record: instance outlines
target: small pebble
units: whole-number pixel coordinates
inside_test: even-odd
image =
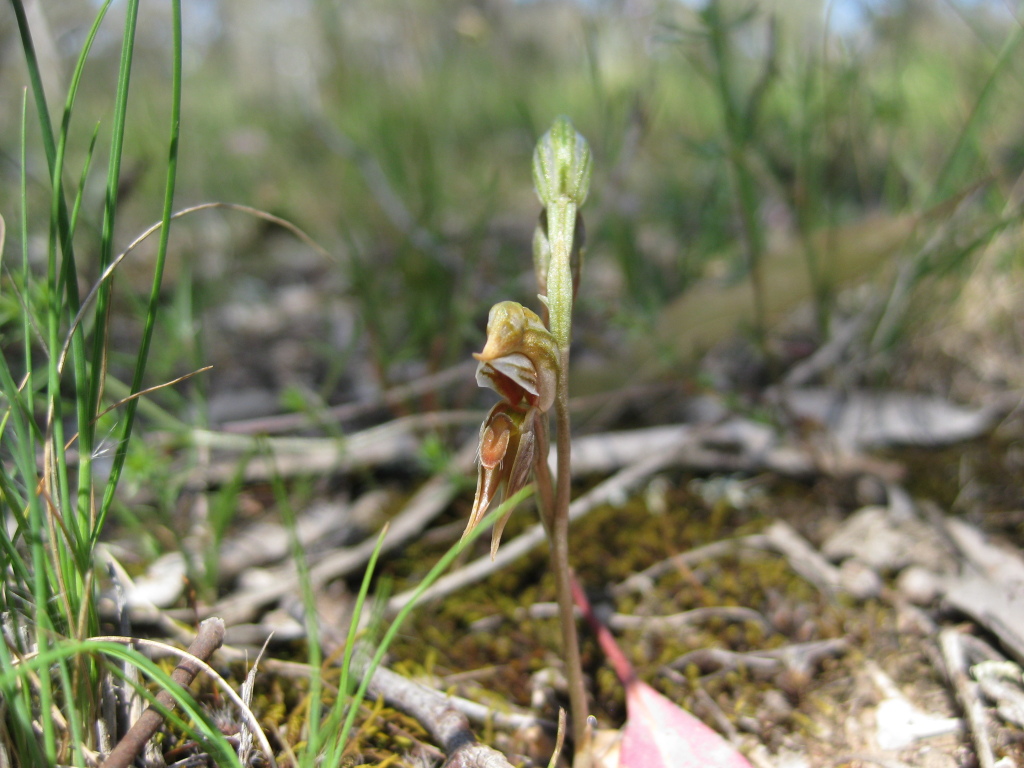
[[[899,575],[896,582],[898,590],[910,602],[917,605],[927,605],[934,601],[941,591],[939,579],[934,573],[920,566],[912,566],[903,570]]]
[[[839,568],[839,576],[842,589],[858,599],[863,600],[878,596],[881,592],[883,583],[876,571],[859,560],[851,558],[844,561]]]

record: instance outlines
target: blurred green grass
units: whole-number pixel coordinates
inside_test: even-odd
[[[528,240],[538,208],[528,176],[532,143],[555,114],[567,113],[595,148],[595,180],[587,208],[590,288],[581,294],[582,319],[643,332],[656,324],[663,308],[695,285],[711,263],[738,279],[747,269],[738,246],[744,233],[733,191],[723,111],[728,100],[740,108],[763,85],[742,149],[756,193],[756,221],[768,239],[787,235],[806,242],[811,232],[878,215],[918,212],[987,180],[979,205],[992,218],[1003,215],[1024,160],[1019,25],[995,4],[883,3],[860,30],[826,31],[822,4],[721,3],[733,91],[723,96],[700,10],[681,3],[456,2],[439,0],[334,3],[323,0],[289,8],[282,4],[253,9],[240,2],[219,2],[186,23],[186,72],[178,206],[214,199],[262,207],[305,228],[337,259],[296,276],[264,255],[265,231],[257,222],[207,214],[184,220],[172,239],[166,302],[204,307],[228,301],[241,276],[271,286],[282,280],[320,280],[355,303],[359,338],[382,384],[404,375],[401,365],[413,360],[435,370],[459,359],[481,339],[483,317],[493,300],[512,297],[533,303]],[[141,31],[125,153],[119,228],[124,243],[147,224],[143,211],[163,183],[151,158],[163,156],[163,108],[147,96],[164,77],[166,32],[153,22]],[[100,44],[88,70],[72,130],[76,151],[108,108],[91,89],[116,67],[116,46]],[[0,210],[12,211],[16,174],[15,110],[0,110]],[[55,50],[71,49],[89,10],[47,9]],[[17,61],[6,58],[0,96],[10,105],[21,87]],[[196,351],[180,328],[161,348],[196,363]],[[86,213],[99,209],[102,187],[87,184]],[[327,347],[315,352],[325,360],[352,352]],[[176,364],[155,362],[152,376],[169,375]],[[822,284],[818,303],[830,303],[834,287]],[[775,76],[764,78],[773,38]],[[18,238],[17,217],[7,216],[12,238]],[[829,254],[813,254],[826,275]]]

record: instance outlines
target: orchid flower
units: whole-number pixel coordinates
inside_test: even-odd
[[[473,355],[479,362],[476,378],[479,386],[492,388],[513,406],[524,401],[546,413],[554,403],[559,355],[553,338],[537,314],[514,301],[503,301],[493,306],[489,313],[486,344],[481,352]]]
[[[493,500],[502,494],[507,498],[525,486],[528,481],[536,453],[538,420],[540,414],[550,409],[554,401],[558,367],[558,350],[550,333],[536,314],[516,302],[506,301],[494,305],[489,313],[486,342],[483,350],[473,355],[479,362],[476,378],[479,386],[493,388],[503,399],[491,409],[481,427],[478,451],[479,466],[476,495],[464,537],[478,525]],[[503,529],[511,514],[511,509],[495,524],[492,536],[491,557],[495,557]]]

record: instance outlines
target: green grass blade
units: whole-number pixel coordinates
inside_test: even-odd
[[[227,740],[187,690],[173,680],[169,674],[140,652],[108,640],[96,639],[56,643],[46,650],[17,664],[5,664],[0,671],[0,692],[30,685],[34,678],[43,680],[49,676],[46,672],[53,665],[71,665],[77,657],[84,655],[99,655],[116,659],[133,665],[156,684],[159,689],[168,692],[181,715],[162,708],[165,717],[171,725],[181,729],[201,743],[218,765],[240,766],[237,755]],[[160,708],[153,694],[144,686],[137,686],[138,692]],[[120,674],[115,666],[110,666],[112,672]],[[43,717],[44,723],[50,718]]]
[[[308,705],[306,722],[307,732],[307,745],[299,764],[312,767],[317,764],[316,755],[319,750],[322,706],[322,672],[323,658],[315,594],[305,553],[298,535],[297,521],[280,474],[274,471],[271,482],[273,493],[285,527],[288,531],[293,560],[297,571],[303,608],[305,630],[308,647],[308,664],[310,672],[310,687],[307,696]],[[263,452],[268,461],[273,462],[273,454],[266,448]]]
[[[47,104],[39,66],[34,44],[22,0],[11,0],[15,14],[26,62],[30,83],[37,108],[41,129],[41,138],[49,166],[52,170],[56,156],[53,129]]]
[[[30,314],[28,310],[28,290],[30,271],[28,225],[28,197],[27,182],[28,176],[27,141],[27,89],[23,94],[21,111],[20,132],[20,181],[19,186],[21,239],[22,251],[20,288],[24,310],[22,317],[23,349],[23,362],[26,373],[25,390],[31,397],[34,391],[32,372],[32,331]]]
[[[343,656],[338,692],[338,698],[328,720],[325,724],[324,731],[329,734],[334,733],[337,726],[341,721],[342,714],[347,715],[359,707],[359,700],[350,696],[350,673],[361,617],[380,551],[387,533],[388,526],[384,525],[366,567],[357,598],[354,605]],[[339,765],[347,742],[347,731],[343,730],[333,742],[333,747],[325,757],[326,764]]]
[[[34,730],[34,718],[31,706],[31,691],[29,686],[20,684],[14,679],[6,682],[0,682],[0,693],[7,708],[6,716],[7,728],[18,751],[18,755],[24,765],[46,765],[45,760]],[[0,675],[5,676],[15,669],[15,659],[6,643],[0,643]]]
[[[935,181],[932,191],[925,205],[926,209],[956,195],[965,186],[977,182],[979,178],[959,178],[964,170],[970,168],[973,162],[969,152],[973,140],[984,127],[983,120],[989,102],[996,94],[996,86],[1003,71],[1014,63],[1013,55],[1024,39],[1024,26],[1014,23],[1012,31],[1002,48],[996,62],[976,97],[967,120],[959,132],[955,143],[949,153]]]
[[[68,729],[70,736],[70,747],[77,756],[76,764],[82,766],[89,765],[84,749],[86,743],[83,737],[83,729],[82,716],[88,711],[75,706],[67,706],[63,708],[66,717]],[[76,686],[68,669],[69,663],[74,666],[76,661],[88,663],[88,659],[73,658],[61,660],[57,665],[63,701],[73,702],[83,697],[92,695],[92,689],[81,686]]]
[[[132,381],[132,393],[140,391],[150,348],[156,319],[160,288],[166,259],[171,220],[173,216],[173,202],[176,178],[181,115],[182,87],[182,29],[180,0],[172,0],[173,24],[172,100],[170,126],[169,151],[162,215],[162,223],[147,314]],[[126,403],[123,419],[123,426],[97,518],[93,527],[91,542],[94,545],[105,523],[127,455],[128,442],[132,432],[136,410],[138,406],[137,398]],[[101,309],[98,302],[97,313]]]
[[[113,258],[117,199],[127,119],[127,108],[138,16],[139,0],[130,0],[127,4],[117,85],[112,122],[111,142],[100,241],[100,271],[104,270]],[[102,386],[101,373],[103,369],[104,345],[106,338],[106,318],[112,287],[107,281],[101,286],[96,303],[96,335],[91,366],[94,377],[89,394],[89,401],[94,412],[98,407],[99,393]]]
[[[477,537],[490,528],[506,512],[522,502],[532,494],[534,488],[530,484],[505,501],[488,515],[467,535],[447,551],[431,569],[414,591],[408,603],[399,611],[382,638],[363,675],[360,685],[355,694],[345,722],[339,735],[339,742],[343,744],[351,731],[359,705],[364,698],[374,671],[381,663],[391,643],[425,591],[446,571],[451,564]]]

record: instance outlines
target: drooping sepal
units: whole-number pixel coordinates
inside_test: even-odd
[[[536,448],[537,408],[530,406],[520,407],[503,400],[493,407],[481,426],[478,450],[478,477],[473,506],[463,537],[469,534],[482,520],[491,504],[497,497],[508,498],[526,486],[532,467]],[[495,525],[492,533],[491,558],[495,557],[503,530],[513,511],[509,509]]]

